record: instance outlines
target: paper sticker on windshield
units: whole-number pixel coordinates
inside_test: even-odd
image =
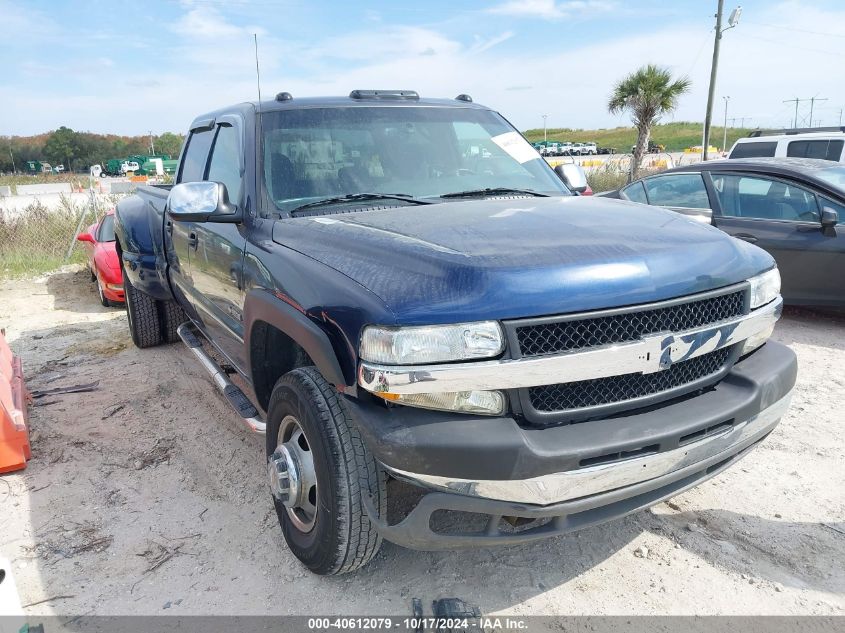
[[[523,163],[540,157],[537,152],[518,132],[508,132],[491,138],[491,140],[518,162]]]

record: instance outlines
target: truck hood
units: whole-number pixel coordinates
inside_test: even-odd
[[[408,206],[340,214],[277,220],[273,228],[273,241],[311,257],[340,272],[379,296],[395,314],[398,323],[419,324],[540,316],[645,303],[713,289],[741,281],[772,267],[774,261],[762,250],[671,211],[624,201],[578,197],[456,201],[422,206]]]

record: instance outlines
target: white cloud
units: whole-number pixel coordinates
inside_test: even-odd
[[[285,89],[297,97],[325,94],[346,95],[354,88],[402,88],[418,90],[423,96],[439,97],[470,93],[476,101],[494,107],[521,129],[542,126],[541,114],[549,113],[549,127],[609,127],[629,124],[627,116],[610,116],[605,104],[613,83],[642,64],[653,62],[690,76],[694,84],[671,119],[702,121],[705,108],[712,41],[710,17],[693,22],[655,22],[649,30],[582,43],[565,40],[551,44],[531,39],[530,29],[485,32],[484,15],[473,14],[477,37],[458,36],[444,28],[362,22],[354,31],[312,39],[283,37],[271,29],[259,38],[264,98]],[[37,78],[24,88],[11,82],[0,83],[0,133],[34,133],[64,125],[77,129],[129,133],[184,129],[195,116],[225,105],[256,98],[252,27],[238,26],[214,11],[210,23],[176,22],[199,33],[219,33],[216,37],[171,38],[176,42],[163,51],[168,62],[156,71],[128,70],[121,64],[92,70],[78,63],[72,90],[60,81],[43,81],[41,72],[59,79],[74,72],[72,59],[63,64],[31,62],[17,68]],[[831,68],[842,62],[841,37],[822,37],[816,32],[835,31],[830,25],[845,23],[845,9],[823,10],[785,2],[746,12],[740,25],[723,36],[714,120],[721,124],[723,95],[731,95],[728,117],[753,117],[753,125],[784,126],[794,111],[781,100],[791,97],[827,97],[829,101],[815,105],[814,120],[836,125],[839,107],[845,104],[845,83],[831,80]],[[808,115],[809,103],[800,104],[799,119]]]
[[[588,13],[612,9],[615,3],[607,0],[571,0],[567,1],[545,0],[507,0],[507,1],[487,9],[489,13],[527,18],[540,18],[550,20],[558,20],[573,17],[587,17]]]
[[[190,38],[207,39],[216,39],[214,40],[233,38],[249,35],[256,32],[260,34],[265,30],[252,27],[238,27],[229,22],[214,8],[205,7],[203,8],[192,8],[180,19],[171,25],[171,29],[179,35]]]
[[[486,39],[479,36],[475,36],[475,42],[469,50],[469,53],[474,54],[479,54],[488,50],[512,38],[515,34],[511,31],[507,31],[499,35]]]

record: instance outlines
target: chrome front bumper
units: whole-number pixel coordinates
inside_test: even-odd
[[[675,333],[661,333],[628,343],[587,348],[557,355],[489,361],[417,366],[393,366],[361,362],[358,373],[358,384],[369,392],[388,394],[413,394],[483,390],[516,389],[567,382],[572,382],[635,373],[652,373],[666,369],[676,363],[694,358],[737,343],[773,327],[781,314],[783,302],[779,296],[775,301],[741,316],[698,328]]]
[[[521,480],[471,480],[408,472],[385,466],[396,477],[433,490],[440,490],[467,496],[495,500],[544,506],[618,489],[640,483],[686,469],[703,462],[717,464],[759,441],[773,429],[787,410],[791,399],[791,392],[749,419],[736,424],[722,432],[668,451],[602,465],[598,465]]]

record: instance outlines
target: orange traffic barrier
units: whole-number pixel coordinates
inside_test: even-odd
[[[4,338],[4,331],[0,330],[0,473],[8,472],[25,468],[27,460],[31,459],[31,450],[28,431],[26,402],[27,394],[24,383],[20,359],[14,356]]]

